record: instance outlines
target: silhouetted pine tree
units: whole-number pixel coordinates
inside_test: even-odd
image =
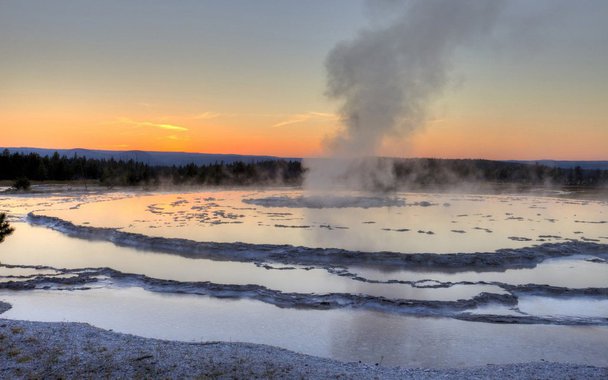
[[[0,213],[0,243],[4,241],[5,237],[11,234],[14,230],[6,219],[6,214],[4,213]]]

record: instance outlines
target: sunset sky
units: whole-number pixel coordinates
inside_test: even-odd
[[[336,43],[353,38],[361,30],[389,16],[373,13],[365,1],[345,0],[286,0],[174,1],[0,0],[0,146],[126,150],[130,149],[216,153],[265,154],[294,157],[323,155],[325,141],[340,130],[339,106],[324,95],[326,82],[325,57]],[[388,136],[379,154],[395,156],[508,159],[608,159],[608,2],[604,0],[563,1],[559,0],[530,1],[512,0],[491,35],[456,52],[451,63],[451,82],[431,104],[426,122],[411,135]]]

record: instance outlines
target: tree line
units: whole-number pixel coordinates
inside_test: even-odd
[[[464,182],[473,183],[481,182],[503,184],[515,184],[541,186],[545,185],[560,186],[582,186],[591,187],[608,185],[608,170],[598,170],[584,169],[579,166],[572,168],[562,168],[536,164],[530,164],[474,159],[399,159],[394,161],[394,174],[399,185],[410,184],[421,187],[430,186],[449,186]]]
[[[75,155],[71,157],[61,156],[56,152],[51,156],[41,156],[36,153],[14,153],[4,150],[0,156],[0,180],[13,180],[23,188],[29,187],[29,180],[42,181],[62,181],[73,180],[94,181],[107,186],[153,186],[168,182],[176,184],[225,185],[271,185],[275,184],[298,185],[302,183],[306,170],[299,161],[273,160],[253,162],[234,162],[230,163],[218,162],[206,165],[154,166],[132,160],[92,159]],[[608,186],[608,170],[591,170],[578,167],[569,169],[509,162],[484,160],[424,159],[398,159],[380,158],[377,160],[388,160],[394,179],[394,188],[450,186],[465,182],[476,183],[480,182],[504,184],[578,186]]]
[[[28,181],[64,181],[93,180],[107,186],[133,186],[137,185],[152,186],[159,185],[165,181],[169,181],[175,184],[232,185],[261,184],[287,184],[296,185],[300,183],[302,176],[302,167],[299,161],[272,160],[246,163],[242,162],[225,163],[219,162],[207,165],[190,164],[182,166],[153,166],[133,160],[93,159],[75,155],[71,157],[61,156],[56,152],[51,156],[41,156],[36,153],[23,154],[16,152],[11,154],[6,148],[0,156],[0,180]]]

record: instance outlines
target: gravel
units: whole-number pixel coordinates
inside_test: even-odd
[[[462,379],[488,379],[492,378],[509,379],[604,379],[608,378],[608,368],[546,362],[449,369],[390,368],[360,363],[346,363],[297,353],[274,347],[254,344],[218,342],[194,343],[167,341],[139,337],[105,330],[81,323],[53,323],[0,319],[0,378],[64,378],[68,379],[97,378],[193,378],[201,379],[256,378],[358,378],[381,379],[432,379],[439,378]],[[0,302],[0,313],[10,307]]]

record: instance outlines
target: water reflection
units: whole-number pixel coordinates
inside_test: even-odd
[[[87,202],[75,208],[48,210],[42,214],[60,217],[78,224],[118,228],[126,231],[155,236],[186,238],[201,241],[244,242],[258,244],[286,244],[313,247],[328,247],[367,251],[424,252],[435,253],[492,251],[503,248],[516,248],[549,242],[561,242],[572,240],[608,242],[605,230],[608,222],[608,207],[605,202],[533,197],[529,196],[467,195],[402,193],[397,196],[405,201],[405,205],[367,208],[361,207],[319,208],[297,207],[266,207],[243,202],[249,199],[264,199],[275,197],[301,198],[302,192],[294,190],[273,190],[256,192],[218,191],[183,194],[156,194],[99,202]]]
[[[532,268],[512,269],[489,271],[481,271],[467,270],[463,271],[429,270],[420,269],[416,270],[392,269],[382,269],[366,267],[350,267],[349,271],[354,274],[372,280],[386,281],[390,280],[413,281],[421,281],[427,279],[433,279],[437,281],[448,282],[468,281],[473,282],[499,282],[517,285],[528,284],[537,284],[573,288],[608,288],[608,267],[607,263],[590,261],[585,257],[571,257],[566,259],[552,259],[546,260]]]
[[[591,327],[481,324],[438,318],[419,318],[398,316],[372,312],[345,310],[308,311],[279,308],[255,301],[225,301],[197,296],[177,295],[165,296],[149,293],[136,288],[117,290],[100,289],[83,292],[56,292],[34,291],[22,295],[0,290],[0,299],[13,304],[13,308],[4,314],[4,318],[49,321],[74,321],[85,322],[107,329],[149,337],[187,341],[238,341],[268,344],[304,353],[342,360],[375,363],[382,359],[382,365],[414,367],[449,367],[536,361],[545,360],[607,366],[608,327]]]
[[[195,281],[207,281],[219,284],[254,284],[288,293],[308,293],[312,294],[349,293],[399,299],[457,300],[470,298],[482,292],[504,293],[499,287],[486,285],[455,286],[448,289],[419,289],[406,284],[379,284],[359,282],[347,277],[339,276],[318,268],[307,268],[295,266],[288,270],[272,270],[250,263],[193,259],[116,246],[108,242],[90,241],[68,237],[58,232],[41,227],[33,227],[19,222],[19,227],[13,239],[0,246],[0,263],[16,265],[39,265],[60,268],[100,268],[109,267],[124,273],[142,274],[154,278],[186,282]],[[16,268],[0,268],[0,276],[14,275]],[[24,270],[20,269],[21,275],[26,274]],[[40,271],[33,271],[40,276]]]
[[[302,197],[298,190],[230,191],[219,190],[189,193],[110,193],[0,198],[0,209],[9,211],[12,223],[31,211],[66,219],[82,225],[111,227],[152,236],[180,237],[202,241],[265,243],[347,248],[352,250],[444,253],[483,251],[576,239],[608,242],[607,226],[608,208],[607,202],[521,196],[426,194],[397,194],[406,204],[381,207],[302,208],[293,206],[267,207],[242,201],[246,199],[274,196]],[[608,327],[532,326],[465,322],[439,318],[418,318],[352,309],[310,310],[277,307],[250,300],[227,301],[201,296],[157,294],[108,280],[97,285],[102,288],[84,291],[0,291],[0,299],[14,304],[6,317],[27,319],[80,321],[144,336],[192,341],[209,340],[235,340],[269,344],[316,355],[388,365],[423,366],[461,366],[549,359],[608,366],[604,353],[608,346]],[[547,260],[530,269],[482,268],[488,271],[436,269],[418,270],[364,267],[327,268],[295,266],[281,270],[250,263],[198,259],[116,246],[112,243],[71,238],[46,228],[14,223],[18,227],[14,235],[0,246],[1,264],[52,266],[56,268],[112,268],[120,272],[142,274],[157,279],[210,282],[217,284],[259,285],[284,292],[313,294],[348,293],[390,298],[443,301],[469,299],[482,292],[497,294],[506,292],[500,286],[479,283],[536,284],[575,288],[608,288],[608,266],[604,261],[583,256]],[[516,305],[484,305],[486,313],[605,317],[608,312],[605,299],[544,297],[522,295]],[[18,276],[54,274],[52,269],[13,268],[2,265],[0,272],[1,281],[14,281]],[[390,281],[429,281],[425,284],[470,282],[433,289]]]

